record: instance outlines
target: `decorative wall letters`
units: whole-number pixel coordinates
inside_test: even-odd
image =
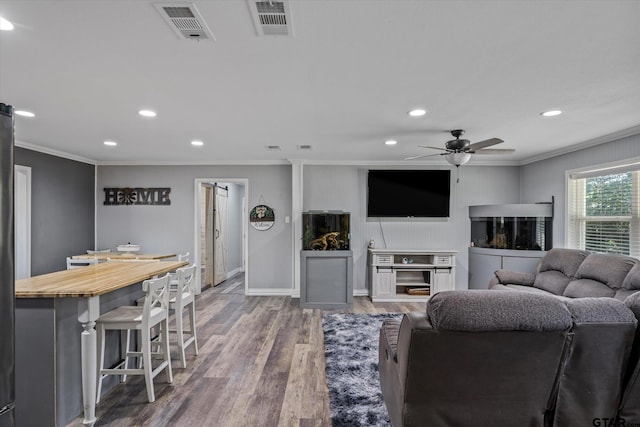
[[[104,188],[105,196],[104,205],[170,205],[171,203],[169,196],[171,189],[169,188]]]

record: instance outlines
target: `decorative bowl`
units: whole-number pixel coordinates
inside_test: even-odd
[[[126,244],[122,245],[117,245],[117,250],[121,252],[136,252],[140,251],[141,247],[140,245]]]

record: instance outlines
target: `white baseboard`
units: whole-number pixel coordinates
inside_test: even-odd
[[[251,296],[292,296],[292,289],[288,288],[254,288],[252,289],[247,289],[244,295]]]
[[[369,292],[368,289],[354,289],[353,292],[353,296],[369,296]]]
[[[227,272],[226,277],[228,279],[239,273],[243,272],[243,269],[240,267],[237,268],[229,272]]]

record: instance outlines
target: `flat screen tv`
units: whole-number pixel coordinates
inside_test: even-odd
[[[450,209],[450,170],[368,170],[367,217],[427,217],[436,218],[449,217]]]

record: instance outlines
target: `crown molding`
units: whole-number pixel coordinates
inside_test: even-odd
[[[213,165],[224,166],[228,165],[233,166],[262,166],[285,165],[290,165],[290,161],[282,160],[254,161],[173,161],[153,161],[138,160],[134,161],[98,161],[97,166],[193,166],[204,165],[209,166]]]
[[[583,142],[559,149],[526,159],[520,162],[519,165],[524,165],[559,156],[610,142],[635,135],[640,134],[640,125],[638,125],[627,129],[609,134]]]
[[[65,152],[52,149],[34,144],[18,140],[15,140],[14,145],[17,147],[24,148],[29,150],[67,159],[93,165],[97,164],[97,160],[90,159],[80,156]]]

